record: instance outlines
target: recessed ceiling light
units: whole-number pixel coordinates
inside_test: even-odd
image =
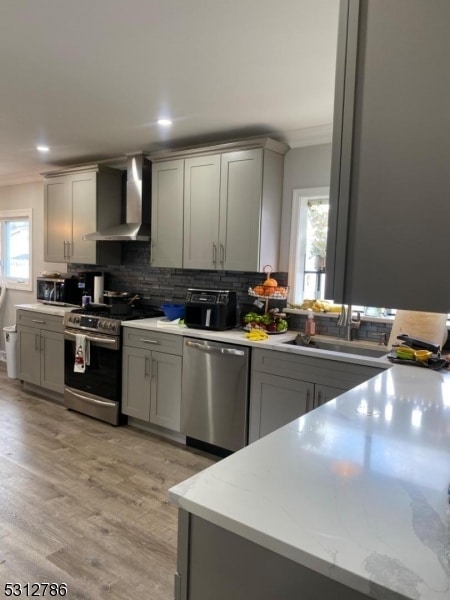
[[[172,121],[169,119],[159,119],[157,122],[158,125],[163,126],[168,126],[172,125]]]
[[[39,152],[49,152],[50,148],[48,146],[40,145],[36,147]]]

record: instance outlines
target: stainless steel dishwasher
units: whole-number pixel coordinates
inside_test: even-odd
[[[248,347],[185,337],[183,352],[183,376],[181,422],[181,431],[188,437],[187,442],[198,441],[231,451],[239,450],[247,444],[248,422],[249,368],[250,349]]]

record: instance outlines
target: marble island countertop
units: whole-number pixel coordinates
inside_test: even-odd
[[[450,596],[450,506],[448,500],[448,488],[450,481],[450,373],[396,365],[357,387],[172,488],[169,492],[171,502],[196,515],[373,598],[393,599],[448,600]]]

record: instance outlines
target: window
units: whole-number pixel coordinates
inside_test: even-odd
[[[289,304],[301,305],[304,300],[325,299],[326,248],[328,229],[329,197],[329,188],[296,189],[293,193],[289,263],[289,279],[290,285]],[[359,310],[369,316],[390,316],[396,313],[396,309],[386,309],[374,307],[366,307],[353,305],[353,310]],[[330,298],[326,300],[334,300]]]
[[[306,299],[324,299],[325,279],[326,245],[328,226],[329,196],[329,188],[294,189],[291,226],[291,239],[289,263],[290,303],[300,304]]]
[[[32,290],[31,271],[31,247],[32,213],[31,209],[23,209],[21,210],[0,210],[0,280],[6,284],[10,288]]]

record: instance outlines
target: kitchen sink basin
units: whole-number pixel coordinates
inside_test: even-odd
[[[287,344],[308,348],[319,349],[356,355],[377,358],[387,355],[389,351],[387,347],[363,342],[348,342],[340,340],[327,340],[314,339],[308,344],[302,343],[295,340],[284,343]]]

